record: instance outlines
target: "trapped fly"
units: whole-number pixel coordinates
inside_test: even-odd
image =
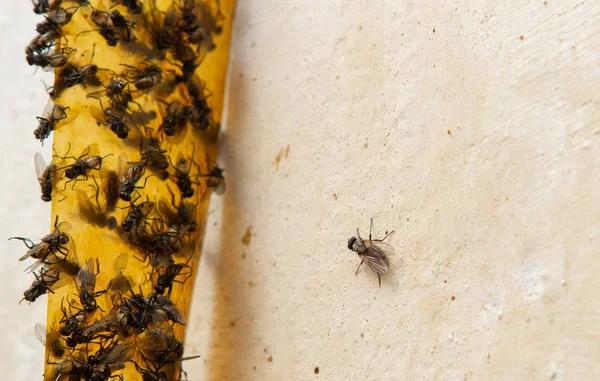
[[[394,254],[394,249],[390,244],[383,242],[383,241],[395,232],[393,230],[382,239],[372,239],[373,218],[371,218],[370,232],[368,240],[361,238],[357,227],[357,237],[351,237],[348,241],[348,248],[353,251],[356,252],[361,259],[361,262],[356,270],[355,275],[357,274],[362,264],[366,261],[370,268],[377,273],[379,281],[379,286],[381,286],[381,280],[380,275],[389,272],[389,267],[387,261],[387,257]]]

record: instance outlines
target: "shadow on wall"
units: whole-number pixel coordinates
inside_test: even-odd
[[[252,307],[249,303],[250,297],[244,274],[249,271],[250,262],[242,259],[243,248],[240,240],[231,237],[240,237],[239,215],[244,204],[239,191],[231,179],[239,178],[240,163],[236,162],[236,155],[228,155],[229,145],[227,137],[221,140],[222,165],[226,170],[227,191],[224,195],[223,212],[221,227],[221,251],[215,264],[215,287],[212,335],[208,357],[208,380],[234,380],[244,369],[243,363],[248,357],[247,349],[252,335]],[[245,127],[241,116],[248,113],[244,109],[245,78],[231,74],[228,92],[227,136],[238,136]],[[230,73],[240,72],[236,62],[244,62],[238,57],[230,57]],[[235,15],[237,21],[237,11]]]

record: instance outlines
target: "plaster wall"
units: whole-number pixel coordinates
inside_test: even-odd
[[[600,323],[599,280],[600,188],[600,2],[375,1],[285,2],[241,1],[236,11],[228,87],[228,109],[221,163],[225,167],[229,190],[215,204],[197,284],[187,351],[204,355],[201,361],[185,365],[194,380],[600,380]],[[379,289],[375,273],[364,270],[353,276],[360,259],[345,246],[358,227],[367,234],[370,216],[374,218],[377,237],[396,228],[390,242],[397,251]]]

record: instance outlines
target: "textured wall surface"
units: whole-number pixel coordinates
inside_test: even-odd
[[[600,276],[600,3],[592,1],[432,1],[337,1],[323,2],[239,0],[234,29],[228,90],[228,111],[220,163],[226,170],[228,189],[223,198],[215,198],[190,321],[187,353],[203,356],[185,365],[191,380],[600,380]],[[38,237],[48,231],[49,213],[40,200],[31,160],[40,145],[31,138],[36,116],[46,103],[42,85],[23,60],[23,48],[32,36],[35,22],[28,3],[12,0],[0,17],[7,37],[2,40],[2,115],[3,230],[6,237],[17,234]],[[32,333],[34,322],[43,320],[45,298],[32,306],[16,304],[30,281],[16,260],[23,247],[0,240],[1,250],[7,253],[2,266],[3,378],[14,380],[41,379],[43,354]],[[376,237],[396,228],[390,242],[397,250],[379,289],[376,275],[367,268],[353,276],[360,259],[345,246],[358,226],[365,235],[374,216]]]

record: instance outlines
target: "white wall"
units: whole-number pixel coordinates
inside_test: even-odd
[[[215,212],[197,284],[188,350],[204,355],[201,362],[186,364],[194,380],[600,380],[599,236],[600,232],[600,2],[506,2],[454,1],[238,2],[228,89],[229,112],[222,154],[229,188]],[[380,289],[371,270],[353,276],[360,259],[345,247],[357,226],[365,233],[374,215],[378,235],[396,228],[391,241],[397,251]],[[246,247],[241,241],[248,226],[252,227],[252,242]],[[289,155],[275,164],[278,155],[289,146]]]
[[[44,349],[33,334],[35,322],[45,323],[47,296],[42,297],[34,304],[18,304],[25,290],[31,285],[32,276],[23,272],[26,266],[17,260],[27,249],[18,241],[6,241],[10,236],[24,236],[38,239],[48,233],[50,226],[50,205],[40,200],[40,190],[35,174],[33,159],[35,152],[42,152],[49,161],[51,154],[51,143],[42,147],[32,134],[37,125],[36,116],[40,115],[48,100],[41,78],[51,86],[54,76],[39,69],[34,76],[35,69],[25,62],[25,48],[36,34],[35,27],[40,18],[32,12],[32,3],[22,0],[2,1],[0,16],[0,68],[0,150],[2,159],[0,163],[0,226],[0,323],[0,366],[2,370],[0,380],[41,380],[43,372]]]
[[[600,3],[591,1],[444,2],[390,1],[305,2],[244,0],[238,3],[231,57],[227,119],[221,163],[226,169],[228,192],[215,202],[195,295],[186,352],[203,356],[186,364],[191,380],[600,380],[599,236],[600,232],[600,37]],[[2,40],[1,119],[4,235],[42,236],[49,228],[49,210],[40,200],[31,160],[39,145],[32,137],[36,116],[46,102],[39,76],[24,62],[23,49],[34,34],[35,19],[27,2],[12,0],[0,17],[7,37]],[[14,380],[40,379],[44,353],[32,334],[34,322],[44,321],[45,298],[30,306],[16,304],[30,281],[16,260],[24,248],[0,239],[5,258],[0,267],[2,283],[3,378]],[[345,247],[357,226],[366,233],[373,215],[378,235],[397,229],[390,241],[397,251],[379,289],[376,276],[366,269],[353,276],[360,259]],[[249,226],[252,232],[248,246],[241,242]]]

